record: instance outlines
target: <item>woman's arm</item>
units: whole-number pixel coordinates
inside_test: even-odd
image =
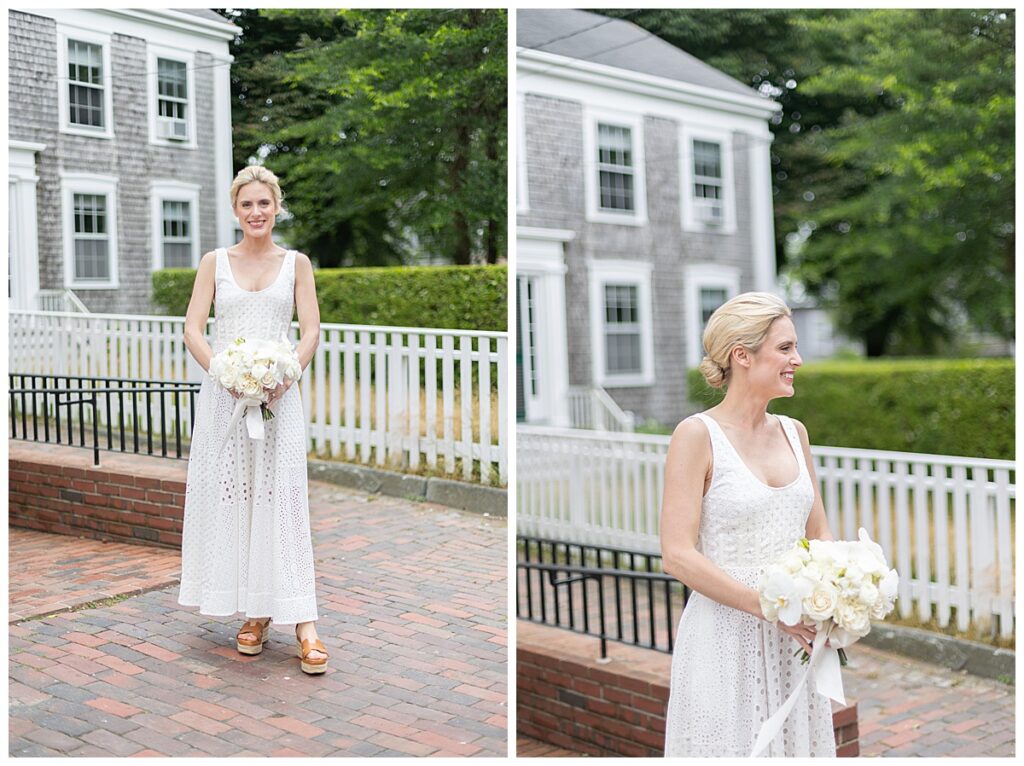
[[[300,330],[300,340],[296,350],[302,369],[305,370],[312,358],[319,343],[320,331],[320,315],[311,260],[304,254],[296,252],[295,271],[295,301]]]
[[[661,520],[661,544],[664,570],[694,590],[720,603],[763,619],[758,593],[729,576],[696,550],[699,529],[705,478],[711,465],[712,455],[707,428],[697,417],[682,421],[674,431],[666,459],[664,491]]]
[[[828,522],[820,492],[809,444],[809,438],[805,427],[799,420],[793,420],[798,432],[805,460],[814,490],[814,501],[805,528],[805,534],[808,539],[830,540],[834,539],[828,525]]]
[[[216,252],[209,252],[203,256],[198,267],[192,293],[186,314],[184,326],[184,344],[201,367],[208,371],[212,355],[212,350],[205,337],[205,330],[215,290]]]

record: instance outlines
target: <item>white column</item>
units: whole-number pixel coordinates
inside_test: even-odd
[[[34,309],[39,286],[38,226],[36,199],[36,187],[39,179],[36,173],[36,154],[46,149],[44,144],[10,140],[9,145],[9,205],[10,247],[9,262],[11,285],[10,309]]]
[[[751,188],[751,231],[753,255],[754,279],[754,290],[773,293],[779,293],[776,272],[770,149],[772,137],[767,129],[763,135],[746,135],[749,147]]]
[[[216,65],[213,69],[214,135],[214,150],[216,178],[216,187],[214,191],[217,228],[217,240],[214,247],[227,247],[234,244],[234,215],[231,209],[228,194],[233,177],[230,72],[230,64],[234,59],[229,55],[216,55],[212,57]]]

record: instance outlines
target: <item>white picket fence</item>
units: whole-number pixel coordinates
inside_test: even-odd
[[[992,630],[996,617],[1001,637],[1014,635],[1014,557],[1012,526],[1016,491],[1014,462],[1006,461],[828,447],[811,447],[830,527],[837,539],[856,539],[857,527],[865,526],[901,575],[898,610],[906,618],[916,609],[921,620],[935,618],[940,626],[948,626],[954,608],[957,628],[964,631],[972,624],[983,631]],[[517,533],[659,553],[660,506],[669,437],[522,426],[517,428]]]
[[[426,469],[488,484],[507,482],[507,335],[503,333],[437,329],[321,324],[320,343],[299,384],[307,419],[307,447],[318,455],[395,468]],[[183,317],[169,317],[28,311],[9,312],[9,367],[10,372],[198,382],[204,374],[183,345]],[[298,324],[292,323],[292,340],[298,339]],[[182,422],[188,422],[188,407],[182,408]]]

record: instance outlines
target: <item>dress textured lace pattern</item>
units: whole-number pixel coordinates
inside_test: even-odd
[[[274,623],[290,624],[317,620],[314,571],[308,509],[305,420],[297,383],[273,407],[275,417],[265,423],[265,439],[255,441],[248,436],[244,419],[235,427],[223,452],[218,453],[237,400],[206,376],[197,399],[186,490],[182,550],[182,575],[178,601],[182,605],[197,606],[202,614],[225,616],[241,611],[249,618],[272,617]],[[225,248],[216,252],[214,354],[219,353],[238,337],[278,339],[288,335],[294,310],[295,251],[286,252],[275,282],[261,291],[248,291],[237,286]]]
[[[749,756],[762,723],[780,708],[805,669],[794,655],[800,644],[770,623],[692,592],[680,620],[672,661],[670,698],[666,718],[665,756]],[[814,500],[814,490],[794,423],[784,416],[778,416],[800,469],[792,483],[778,488],[765,485],[747,467],[717,422],[710,415],[696,414],[709,430],[713,457],[713,480],[703,499],[697,549],[729,576],[756,589],[761,573],[805,533],[806,522]],[[812,676],[807,682],[781,732],[775,737],[763,756],[836,756],[830,700],[815,690]]]

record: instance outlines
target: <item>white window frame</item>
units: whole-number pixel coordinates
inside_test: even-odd
[[[110,35],[91,30],[64,25],[57,25],[57,68],[59,129],[62,133],[110,140],[114,138],[112,105],[113,99],[110,47]],[[70,40],[101,46],[102,65],[103,103],[104,124],[102,129],[83,126],[69,122],[69,111],[68,44]]]
[[[640,226],[646,225],[648,221],[647,212],[643,120],[642,115],[618,111],[584,107],[583,161],[586,207],[586,219],[593,222]],[[600,188],[598,161],[598,124],[603,124],[628,128],[630,132],[632,148],[635,210],[630,212],[616,212],[599,208]]]
[[[740,294],[740,268],[710,263],[687,264],[683,272],[684,305],[685,309],[684,320],[686,324],[685,333],[686,342],[685,357],[687,366],[692,369],[699,365],[703,356],[700,294],[702,289],[725,289],[726,301]]]
[[[118,179],[113,176],[95,174],[62,172],[61,179],[63,233],[64,287],[78,290],[103,289],[119,289],[119,278],[117,206],[118,208],[117,187]],[[105,282],[75,280],[74,267],[74,197],[75,193],[82,194],[103,195],[107,196],[107,229],[109,237],[108,253],[110,261],[110,278]]]
[[[516,132],[516,211],[520,214],[529,213],[529,189],[527,165],[526,144],[525,96],[521,94],[517,97]]]
[[[736,230],[736,193],[733,170],[733,145],[731,132],[704,126],[688,125],[684,124],[680,129],[679,138],[680,143],[681,217],[683,231],[706,233],[735,234]],[[722,177],[722,199],[723,215],[721,224],[706,223],[698,218],[696,200],[694,191],[693,140],[715,143],[720,145]]]
[[[175,48],[147,43],[147,63],[149,142],[154,145],[193,150],[197,147],[196,132],[195,88],[193,71],[195,64],[194,52]],[[188,126],[188,140],[180,141],[159,137],[157,129],[159,117],[158,58],[176,61],[185,64],[187,102],[185,119]]]
[[[651,284],[653,264],[647,262],[603,259],[588,259],[592,370],[594,382],[603,387],[627,387],[650,386],[655,383],[653,341],[653,314]],[[609,373],[606,367],[605,348],[606,324],[605,301],[605,285],[619,285],[636,286],[639,306],[640,344],[641,370],[637,373]]]
[[[150,185],[151,211],[151,266],[154,271],[165,268],[163,261],[163,212],[162,207],[164,201],[176,201],[189,202],[192,232],[191,251],[191,268],[197,268],[200,260],[200,209],[199,205],[201,186],[173,180],[153,180]]]

